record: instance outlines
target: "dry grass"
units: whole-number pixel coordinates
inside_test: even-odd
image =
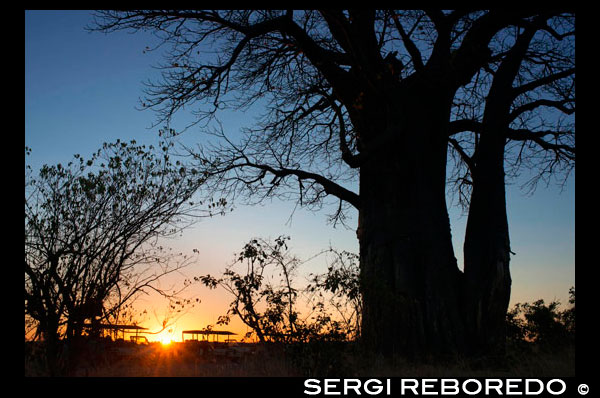
[[[388,377],[431,377],[435,378],[448,377],[566,377],[575,376],[575,358],[574,347],[569,347],[553,353],[539,353],[527,355],[519,355],[518,359],[511,358],[501,364],[489,364],[484,361],[478,361],[462,359],[456,359],[443,364],[421,363],[415,363],[399,360],[394,364],[376,363],[371,369],[367,369],[359,376]]]
[[[477,361],[462,359],[456,359],[442,363],[415,363],[401,359],[391,362],[380,359],[365,359],[365,356],[347,351],[340,353],[334,349],[320,346],[316,348],[295,350],[276,347],[260,350],[254,354],[237,360],[212,357],[204,357],[188,352],[182,344],[173,344],[167,348],[156,346],[142,355],[102,361],[82,361],[68,372],[68,376],[109,377],[321,377],[534,377],[569,377],[575,375],[575,351],[573,345],[553,351],[545,351],[530,349],[523,351],[509,350],[507,357],[499,363],[491,364],[487,361]],[[39,363],[25,358],[25,376],[46,376]]]
[[[235,360],[211,358],[205,358],[183,354],[170,347],[163,351],[150,356],[134,359],[123,359],[113,364],[83,369],[79,369],[76,375],[108,377],[226,377],[241,377],[294,376],[294,370],[282,357],[263,354]]]

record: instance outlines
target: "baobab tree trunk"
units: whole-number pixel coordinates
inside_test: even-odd
[[[362,340],[371,351],[389,356],[401,355],[416,356],[461,351],[464,345],[464,331],[461,310],[461,275],[452,247],[450,225],[446,205],[445,193],[447,138],[445,134],[449,110],[441,94],[426,96],[422,92],[414,94],[412,103],[398,104],[402,116],[387,122],[392,123],[393,141],[381,146],[374,157],[361,166],[360,183],[361,206],[359,210],[359,227],[357,231],[360,247],[361,278],[363,291],[363,313]],[[440,106],[436,106],[434,99],[439,99]]]
[[[470,353],[475,354],[502,354],[504,349],[505,335],[505,319],[511,293],[510,258],[510,246],[505,195],[504,172],[503,168],[505,139],[500,129],[503,124],[496,121],[485,122],[476,157],[476,166],[473,172],[473,188],[467,223],[464,247],[465,303],[466,322],[470,344]]]

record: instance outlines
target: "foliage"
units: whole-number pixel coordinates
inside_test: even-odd
[[[336,260],[329,266],[327,274],[313,276],[313,283],[302,289],[294,286],[294,277],[301,261],[290,253],[286,242],[291,238],[285,236],[281,236],[271,241],[260,239],[251,239],[237,256],[236,262],[226,269],[221,279],[208,275],[194,278],[212,289],[220,286],[230,293],[234,298],[226,315],[220,317],[218,324],[227,324],[232,316],[237,316],[252,330],[247,337],[254,333],[261,343],[266,341],[286,343],[314,341],[344,341],[357,335],[360,323],[360,296],[358,290],[358,276],[356,256],[348,252],[339,253],[332,250],[328,251],[336,254]],[[308,293],[311,309],[309,316],[302,318],[298,306],[299,294]],[[324,293],[331,293],[330,300],[326,303]],[[245,264],[245,273],[235,270]],[[337,314],[330,314],[331,309],[335,310]]]
[[[116,320],[139,293],[150,290],[168,295],[156,287],[156,282],[162,277],[186,265],[191,259],[181,254],[174,254],[160,245],[159,238],[175,235],[202,214],[200,204],[194,204],[190,199],[203,180],[195,170],[188,170],[179,163],[169,160],[171,143],[164,141],[157,148],[117,141],[113,143],[106,143],[87,160],[78,154],[66,165],[44,165],[34,178],[31,168],[27,166],[25,198],[25,312],[37,325],[37,336],[42,336],[47,341],[55,341],[62,335],[69,338],[81,334],[85,321]]]
[[[297,319],[297,314],[294,310],[294,303],[297,297],[297,291],[290,286],[292,274],[299,260],[285,256],[287,237],[280,236],[272,243],[264,240],[252,239],[245,245],[234,263],[224,271],[223,277],[218,279],[209,275],[195,278],[211,289],[220,285],[231,294],[234,298],[226,315],[219,319],[220,323],[228,323],[231,316],[239,316],[242,321],[253,330],[260,341],[288,339],[292,334],[296,333]],[[273,267],[283,278],[283,284],[275,285],[267,280],[268,276],[264,272]],[[234,268],[238,264],[246,265],[246,273],[238,273]],[[258,308],[264,304],[264,309]]]
[[[558,347],[574,342],[575,334],[575,289],[573,286],[569,291],[570,297],[569,301],[570,307],[560,311],[560,302],[555,300],[547,304],[542,298],[531,303],[517,303],[507,314],[507,337],[509,342],[516,343],[532,342],[541,347],[546,348]]]
[[[323,274],[312,275],[311,284],[307,286],[307,291],[313,295],[313,303],[316,294],[318,298],[314,304],[313,309],[319,309],[324,310],[326,301],[329,305],[329,308],[335,309],[336,313],[342,320],[338,324],[341,329],[340,332],[345,336],[349,338],[357,338],[360,334],[362,307],[362,298],[360,290],[360,281],[359,258],[356,254],[345,251],[339,252],[332,248],[328,251],[334,256],[334,260],[328,265],[327,272]],[[329,297],[325,298],[323,293],[329,293]]]

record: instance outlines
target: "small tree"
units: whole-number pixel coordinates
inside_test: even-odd
[[[342,326],[341,334],[346,338],[355,338],[360,336],[360,332],[362,308],[362,296],[360,290],[360,284],[359,255],[345,251],[339,252],[333,249],[328,250],[334,257],[327,267],[327,272],[323,274],[312,275],[311,283],[306,289],[314,297],[310,298],[315,304],[312,309],[320,309],[331,308],[335,309],[336,318],[342,319],[338,324]],[[324,298],[323,292],[329,297]]]
[[[569,303],[571,307],[565,310],[560,314],[561,320],[565,327],[570,337],[574,338],[575,334],[575,287],[571,287],[569,290]]]
[[[162,142],[160,148],[147,147],[118,141],[112,144],[106,144],[86,161],[79,154],[65,167],[60,164],[42,167],[37,177],[33,178],[30,167],[26,176],[25,205],[25,314],[36,321],[37,335],[43,337],[47,347],[49,364],[52,369],[57,357],[57,345],[61,335],[71,339],[82,334],[84,322],[89,321],[93,324],[115,317],[124,304],[133,300],[138,293],[151,289],[167,295],[155,286],[160,277],[175,271],[186,264],[185,259],[175,263],[168,263],[172,258],[159,243],[159,238],[176,234],[197,216],[201,215],[198,204],[191,202],[192,195],[202,181],[193,170],[188,170],[169,160],[170,143]]]
[[[507,329],[509,338],[515,342],[531,342],[544,348],[561,346],[573,342],[575,331],[575,289],[573,286],[569,291],[571,308],[560,311],[560,302],[555,300],[547,304],[542,298],[531,303],[518,303],[507,313]]]
[[[259,341],[302,342],[313,340],[346,340],[360,335],[360,318],[362,301],[359,282],[358,256],[348,252],[338,252],[332,249],[317,254],[314,258],[332,252],[335,258],[328,266],[328,270],[326,274],[311,275],[311,284],[304,288],[297,287],[294,283],[294,276],[302,262],[290,253],[286,242],[290,237],[281,236],[272,241],[261,239],[251,239],[237,256],[235,262],[225,270],[221,279],[208,275],[194,278],[210,288],[222,287],[234,298],[227,313],[219,318],[218,324],[227,324],[233,316],[238,316],[252,331],[248,336],[254,333]],[[308,312],[302,316],[296,305],[299,295],[308,294]],[[245,273],[239,273],[240,265],[246,265]]]
[[[292,280],[293,274],[299,263],[298,259],[289,254],[286,242],[290,237],[280,236],[272,242],[261,239],[251,239],[244,247],[233,264],[226,269],[222,278],[218,279],[209,275],[194,278],[210,288],[222,287],[234,297],[226,316],[220,317],[220,323],[228,323],[231,315],[237,315],[243,323],[250,327],[261,342],[270,340],[281,341],[288,341],[296,339],[300,333],[298,314],[294,307],[298,294],[292,286]],[[274,272],[278,272],[281,278],[276,285],[267,278]],[[246,274],[237,272],[234,267],[240,264],[246,264]]]

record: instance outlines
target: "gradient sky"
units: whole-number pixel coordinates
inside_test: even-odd
[[[36,170],[44,164],[67,163],[77,152],[86,158],[105,142],[135,140],[141,144],[157,143],[157,128],[149,128],[156,118],[152,111],[137,111],[143,87],[142,82],[160,76],[154,67],[161,59],[160,52],[143,52],[157,40],[147,33],[130,34],[122,31],[109,34],[86,32],[83,27],[91,22],[91,11],[25,11],[25,145],[33,149],[26,161]],[[519,189],[519,181],[506,187],[512,251],[516,253],[511,260],[513,285],[512,303],[540,299],[568,302],[568,289],[575,284],[575,203],[574,175],[561,193],[557,187],[540,186],[532,196],[525,196]],[[349,222],[353,229],[335,228],[327,224],[325,213],[313,213],[299,209],[294,210],[294,203],[274,201],[250,208],[239,206],[227,216],[203,220],[177,240],[170,241],[172,248],[189,252],[193,247],[200,251],[200,261],[184,270],[187,277],[206,274],[218,275],[251,237],[274,238],[282,234],[290,235],[293,251],[299,258],[307,258],[329,246],[358,253],[358,244],[354,230],[356,213]],[[223,293],[196,287],[188,293],[203,300],[173,325],[173,337],[179,339],[183,329],[199,329],[216,322],[218,316],[226,313],[228,301]],[[462,265],[462,245],[466,220],[458,208],[450,208],[455,255]],[[143,298],[138,305],[146,306],[149,314],[142,325],[155,329],[167,304],[151,298]],[[252,122],[251,114],[229,113],[224,121],[225,131],[233,131]],[[192,120],[189,115],[180,114],[171,126],[178,131]],[[306,272],[325,272],[325,264],[314,261],[305,265]],[[186,131],[186,139],[194,140],[198,136],[198,128]],[[245,328],[235,321],[228,329],[244,332]]]

